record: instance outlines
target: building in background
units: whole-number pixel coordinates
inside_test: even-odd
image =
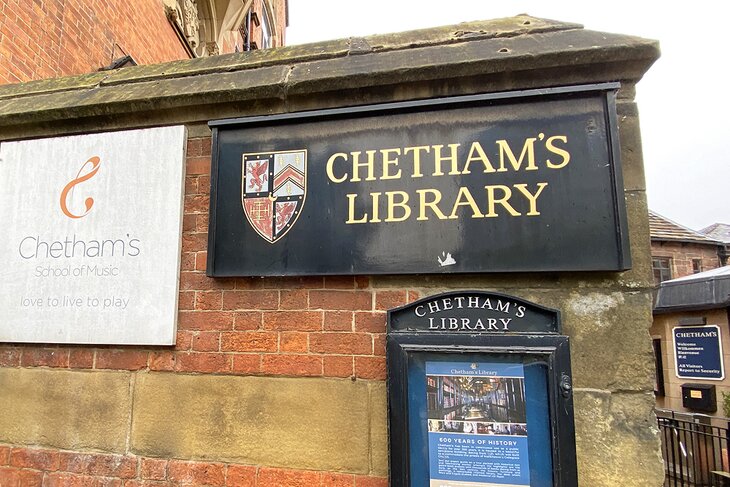
[[[725,251],[725,246],[722,242],[702,233],[690,229],[672,221],[650,210],[649,220],[650,226],[652,265],[654,280],[657,286],[664,281],[690,275],[717,268],[725,264],[727,259]]]
[[[730,229],[728,225],[716,224],[700,231],[693,231],[650,210],[650,225],[652,266],[656,288],[651,333],[654,347],[657,373],[655,389],[658,407],[676,411],[723,415],[722,392],[730,392],[730,377],[726,377],[724,365],[730,357],[730,330],[728,323],[730,300],[730,268],[727,264],[728,243],[719,238]],[[702,405],[704,398],[709,405]],[[698,397],[708,393],[708,397]]]
[[[284,45],[287,20],[287,0],[24,0],[19,2],[0,0],[0,84],[13,83],[93,72],[102,69],[111,69],[138,64],[149,64],[279,46]]]

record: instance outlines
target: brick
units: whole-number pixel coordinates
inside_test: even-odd
[[[265,329],[283,331],[318,331],[322,329],[322,324],[323,316],[322,312],[314,312],[310,311],[304,312],[290,311],[288,312],[264,312],[263,321]]]
[[[117,455],[91,454],[60,452],[60,463],[59,470],[74,473],[98,476],[114,477],[126,479],[130,479],[136,477],[137,466],[137,462],[136,458]]]
[[[281,332],[279,335],[279,352],[298,353],[306,353],[308,350],[308,334],[300,332]]]
[[[234,312],[234,328],[237,330],[256,330],[261,328],[263,324],[263,313],[255,311],[249,312]]]
[[[261,355],[257,354],[237,354],[233,356],[232,372],[239,374],[259,374],[261,371]]]
[[[0,466],[4,466],[8,465],[10,454],[10,447],[0,446]]]
[[[180,267],[181,271],[192,271],[196,270],[196,252],[184,252],[181,257],[181,262]]]
[[[322,473],[321,486],[324,487],[353,487],[355,480],[353,475],[334,473]]]
[[[147,480],[125,480],[123,486],[126,487],[172,487],[177,485],[171,483],[167,481]]]
[[[411,303],[416,301],[420,299],[421,298],[421,294],[419,292],[415,291],[408,291],[408,302]]]
[[[210,194],[210,176],[202,175],[198,178],[199,193],[206,195],[206,196]]]
[[[186,195],[184,199],[184,214],[192,214],[205,213],[209,211],[209,196],[206,194],[194,194],[192,195]],[[198,191],[202,192],[200,188],[200,180],[198,180]]]
[[[327,290],[310,290],[309,305],[310,309],[341,310],[351,310],[355,311],[372,309],[372,293],[368,291],[349,291]]]
[[[94,350],[90,349],[77,348],[69,349],[69,362],[68,364],[69,368],[85,369],[89,369],[93,367],[94,361]]]
[[[195,308],[198,310],[222,310],[223,294],[221,291],[204,291],[204,292],[195,292]]]
[[[186,174],[193,175],[201,175],[210,173],[211,163],[211,158],[208,156],[202,156],[196,157],[188,158],[186,162]]]
[[[359,332],[378,333],[385,333],[386,327],[387,315],[382,312],[357,312],[354,317],[355,325],[355,331]]]
[[[405,305],[408,301],[408,292],[404,290],[389,290],[387,291],[377,291],[375,294],[375,308],[379,310],[387,310],[399,307]]]
[[[278,349],[278,334],[275,332],[242,331],[244,332],[229,332],[221,334],[221,350],[225,352],[276,352]]]
[[[325,356],[323,359],[323,375],[327,377],[340,377],[344,378],[353,376],[353,356]]]
[[[203,272],[207,271],[207,251],[200,251],[195,254],[195,270]],[[198,216],[198,222],[201,220],[200,216]]]
[[[386,363],[384,357],[355,357],[355,375],[357,378],[368,379],[385,380],[386,376]]]
[[[222,372],[227,372],[231,370],[231,360],[229,355],[218,353],[193,353],[178,353],[176,356],[175,370],[181,372],[219,373]]]
[[[186,177],[185,180],[185,190],[184,188],[185,195],[193,195],[199,193],[198,186],[198,177]]]
[[[278,291],[248,290],[242,291],[227,291],[223,293],[223,308],[229,310],[256,310],[267,309],[272,310],[278,308],[279,298]]]
[[[355,481],[355,487],[388,487],[388,479],[386,478],[373,477],[361,476],[356,476]]]
[[[8,467],[0,467],[0,486],[5,487],[41,487],[43,479],[43,473],[29,470],[19,470]]]
[[[180,311],[179,316],[178,325],[180,329],[185,330],[212,331],[218,330],[223,331],[233,329],[234,314],[230,312],[210,311]]]
[[[373,336],[373,355],[378,356],[385,356],[386,350],[386,334],[377,334]]]
[[[212,137],[206,137],[201,139],[201,155],[211,155],[212,151]]]
[[[147,368],[149,355],[148,351],[128,350],[116,350],[102,349],[104,350],[97,350],[95,368],[100,369],[129,370],[139,370]]]
[[[168,469],[168,474],[169,480],[182,483],[212,486],[225,486],[225,465],[217,463],[197,463],[176,461],[174,460],[169,462]]]
[[[217,289],[228,290],[234,288],[235,282],[233,279],[221,278],[211,278],[200,272],[181,272],[180,277],[180,290],[213,290]]]
[[[321,289],[323,286],[324,278],[315,276],[304,276],[300,277],[270,277],[263,280],[263,284],[265,288],[274,289]]]
[[[67,368],[69,363],[69,351],[66,349],[25,348],[20,361],[21,365],[25,367],[38,366]]]
[[[252,466],[229,465],[227,471],[226,485],[230,487],[256,487],[257,468]]]
[[[308,305],[308,291],[304,289],[297,289],[295,290],[282,290],[280,293],[280,298],[279,309],[286,310],[296,310],[294,309],[302,310],[306,309]]]
[[[175,349],[179,351],[190,350],[192,349],[192,343],[194,335],[200,332],[196,332],[187,330],[179,330],[176,334]]]
[[[314,353],[348,354],[361,355],[372,355],[372,338],[370,334],[354,333],[320,333],[310,335],[310,350]]]
[[[179,293],[178,304],[178,310],[193,310],[195,305],[195,291],[183,291]]]
[[[261,468],[258,475],[258,486],[294,487],[309,487],[321,485],[321,475],[319,472],[288,470],[271,468]]]
[[[323,327],[325,331],[353,331],[353,319],[354,313],[350,311],[324,311],[324,323]]]
[[[300,376],[322,376],[322,357],[307,355],[285,355],[262,355],[261,373],[275,375]]]
[[[197,214],[185,214],[183,217],[182,231],[187,233],[188,232],[194,232],[196,228],[196,220]],[[182,263],[181,268],[185,270],[189,270],[194,267],[195,257],[193,252],[188,251],[183,254],[182,259]]]
[[[148,480],[165,480],[167,477],[167,460],[162,459],[142,458],[140,468],[140,478]]]
[[[244,277],[240,278],[235,278],[235,289],[240,290],[260,290],[265,288],[264,284],[265,280],[264,278],[254,277]]]
[[[208,238],[207,233],[183,233],[182,240],[182,252],[197,252],[205,250],[207,248],[207,244]]]
[[[15,367],[20,365],[21,353],[20,349],[14,348],[0,348],[0,367]]]
[[[149,369],[152,371],[171,371],[175,370],[176,360],[176,354],[171,351],[154,351],[150,353],[149,364]]]
[[[58,469],[59,465],[59,457],[58,452],[47,450],[25,449],[13,449],[10,454],[9,460],[8,464],[13,467],[22,468],[28,468],[37,470],[54,471]]]
[[[218,332],[200,332],[193,335],[192,340],[192,350],[201,352],[218,351],[220,350],[220,338],[221,334]]]
[[[325,276],[324,281],[324,287],[328,289],[354,289],[356,285],[355,277],[351,276]]]
[[[370,278],[367,276],[355,276],[355,288],[358,289],[365,289],[369,287],[370,285]]]
[[[186,162],[193,158],[198,157],[202,155],[202,138],[188,138],[186,145]]]

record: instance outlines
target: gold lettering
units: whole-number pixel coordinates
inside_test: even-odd
[[[398,222],[406,220],[411,216],[411,208],[408,206],[409,194],[403,191],[390,191],[386,193],[388,204],[388,215],[384,222]],[[394,216],[396,206],[403,209],[403,215],[399,217]],[[397,202],[395,200],[396,195],[401,197],[401,201]]]
[[[399,168],[396,174],[390,174],[389,167],[393,165],[397,166],[399,162],[398,158],[391,159],[391,154],[397,155],[401,155],[401,149],[397,148],[393,148],[391,149],[383,149],[380,151],[383,157],[382,164],[382,175],[381,180],[394,179],[400,179],[401,175],[401,171]]]
[[[488,158],[480,143],[478,142],[473,142],[465,165],[463,171],[462,169],[462,174],[470,174],[469,166],[472,162],[477,161],[482,162],[485,168],[483,173],[491,173],[495,172],[495,170]]]
[[[457,148],[462,144],[448,144],[451,154],[448,158],[441,155],[441,149],[445,146],[441,145],[433,145],[434,153],[434,168],[433,176],[440,176],[445,174],[442,171],[441,164],[446,161],[451,163],[451,169],[448,174],[451,175],[459,175],[460,173],[458,169]]]
[[[379,198],[382,193],[378,192],[373,192],[375,193],[370,193],[372,200],[372,218],[370,219],[370,223],[379,223],[382,221],[379,217]]]
[[[442,196],[439,190],[433,189],[420,189],[415,191],[420,195],[420,207],[418,220],[428,220],[426,213],[426,209],[427,207],[431,209],[438,219],[442,220],[448,218],[437,206],[441,200]],[[433,195],[433,201],[426,201],[427,193]]]
[[[499,217],[495,210],[496,204],[500,204],[509,212],[511,216],[518,216],[522,215],[510,205],[508,201],[513,193],[508,186],[500,185],[489,185],[484,187],[487,191],[488,212],[483,216],[488,217]],[[496,198],[495,191],[499,189],[503,192],[503,196],[500,198]]]
[[[467,206],[471,207],[472,211],[472,218],[480,218],[485,216],[480,211],[475,201],[468,188],[464,187],[460,187],[458,194],[451,213],[448,219],[457,219],[458,217],[456,213],[460,206]]]
[[[535,194],[531,194],[527,188],[527,184],[515,184],[514,187],[518,189],[528,200],[530,205],[530,209],[528,213],[525,214],[528,216],[533,216],[540,215],[540,213],[537,209],[537,199],[543,190],[549,184],[546,182],[542,182],[537,184],[538,189]]]
[[[347,179],[348,175],[346,172],[341,178],[337,178],[334,173],[334,163],[337,158],[341,158],[347,161],[347,154],[343,153],[334,153],[329,159],[326,166],[326,172],[328,177],[331,181],[335,183],[339,183],[343,182]]]
[[[570,159],[570,153],[566,150],[555,146],[553,143],[554,140],[558,140],[563,142],[567,144],[567,136],[553,136],[548,138],[546,142],[546,146],[547,150],[563,158],[562,162],[554,163],[549,159],[546,160],[546,164],[548,168],[555,169],[560,169],[564,167],[569,163]]]
[[[527,155],[527,165],[525,170],[537,170],[538,168],[535,163],[534,150],[534,142],[538,139],[534,138],[526,138],[519,160],[515,156],[507,141],[505,140],[500,140],[496,141],[500,150],[500,168],[496,171],[500,172],[504,172],[508,170],[505,166],[505,154],[515,171],[519,171],[522,165],[523,160]]]
[[[363,167],[367,168],[367,176],[364,181],[372,181],[376,180],[374,173],[375,156],[376,150],[368,150],[366,153],[368,157],[366,162],[360,162],[361,151],[351,152],[352,160],[352,167],[353,175],[350,181],[353,182],[357,182],[361,181],[359,173],[359,169]]]
[[[355,200],[358,194],[347,194],[348,202],[348,219],[345,224],[350,224],[365,223],[367,222],[368,214],[364,212],[364,216],[358,220],[356,220],[354,215],[355,211]]]
[[[407,147],[403,150],[403,154],[406,155],[410,152],[413,152],[413,169],[412,178],[423,177],[423,174],[421,172],[421,158],[420,160],[421,150],[427,153],[430,152],[430,146],[416,146],[414,147]]]

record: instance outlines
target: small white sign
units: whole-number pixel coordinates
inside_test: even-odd
[[[0,219],[3,234],[0,245],[3,262],[0,266],[0,342],[170,345],[175,343],[180,251],[186,130],[183,126],[168,127],[2,143],[0,149]]]

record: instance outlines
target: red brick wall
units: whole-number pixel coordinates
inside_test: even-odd
[[[109,64],[114,59],[129,53],[139,64],[150,64],[179,59],[185,59],[189,57],[166,18],[162,0],[0,0],[0,84],[11,83],[91,72]]]
[[[693,259],[700,259],[702,262],[702,271],[714,269],[720,266],[717,248],[715,245],[708,245],[674,242],[668,242],[652,241],[651,246],[651,253],[652,257],[668,257],[672,259],[672,278],[678,278],[693,274]]]
[[[381,289],[373,287],[369,277],[321,277],[212,279],[205,276],[210,180],[211,138],[190,138],[187,148],[186,177],[177,344],[173,347],[108,347],[56,346],[0,344],[0,367],[46,367],[78,369],[132,370],[302,377],[347,377],[376,380],[385,380],[385,344],[386,310],[418,299],[418,293],[410,289]],[[326,472],[299,471],[216,463],[195,463],[173,460],[24,448],[0,445],[0,487],[116,486],[121,487],[190,485],[284,487],[386,487],[388,479]]]
[[[172,486],[257,487],[387,487],[387,481],[383,479],[336,473],[291,470],[219,463],[195,462],[103,454],[69,452],[44,449],[0,447],[0,486],[5,487],[168,487]]]

